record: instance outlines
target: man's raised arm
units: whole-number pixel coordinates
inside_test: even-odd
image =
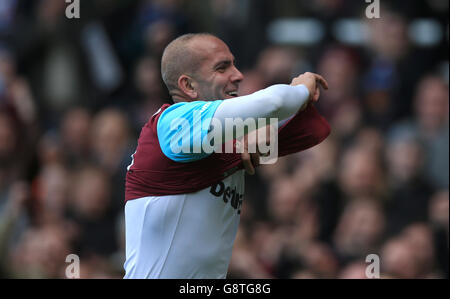
[[[265,124],[269,123],[271,118],[276,118],[279,122],[288,119],[293,116],[298,112],[305,109],[310,101],[317,101],[320,95],[320,86],[328,90],[328,84],[324,78],[317,74],[307,72],[293,79],[290,85],[280,84],[274,85],[249,95],[230,99],[223,101],[218,107],[214,114],[214,119],[221,122],[223,130],[225,130],[225,120],[239,118],[243,120],[252,119],[256,122],[256,129],[258,129],[258,119],[262,118],[266,120]],[[240,136],[223,134],[226,137],[240,138]]]

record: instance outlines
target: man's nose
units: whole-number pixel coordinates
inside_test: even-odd
[[[240,83],[244,78],[243,74],[234,66],[233,68],[234,68],[233,74],[232,74],[231,78],[230,78],[233,83]]]

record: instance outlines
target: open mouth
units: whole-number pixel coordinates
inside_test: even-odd
[[[237,97],[238,96],[238,92],[236,91],[228,91],[230,92],[226,92],[225,94],[232,97]]]

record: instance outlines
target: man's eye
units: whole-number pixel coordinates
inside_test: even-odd
[[[226,68],[224,67],[220,67],[216,69],[217,71],[221,73],[225,72]]]

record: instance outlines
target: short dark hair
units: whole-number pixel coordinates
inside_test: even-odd
[[[204,37],[216,37],[209,33],[189,33],[178,37],[167,45],[163,53],[161,61],[161,72],[162,78],[169,91],[179,88],[177,86],[178,78],[183,74],[193,75],[200,63],[201,58],[198,54],[194,52],[190,46],[190,44],[195,38]]]

